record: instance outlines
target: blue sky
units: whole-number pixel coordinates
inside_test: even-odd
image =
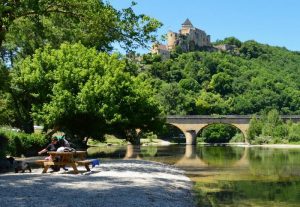
[[[177,32],[186,18],[190,19],[194,26],[203,30],[210,34],[212,41],[230,36],[234,36],[242,41],[251,40],[255,40],[259,42],[275,46],[285,47],[291,50],[300,51],[300,0],[134,0],[138,3],[135,7],[135,12],[139,14],[143,13],[161,21],[164,25],[158,32],[159,36],[164,34],[171,30]],[[131,1],[129,0],[108,0],[117,9],[128,7]]]

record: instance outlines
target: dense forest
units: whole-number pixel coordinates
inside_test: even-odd
[[[204,114],[260,114],[271,109],[276,109],[282,114],[300,114],[300,53],[290,51],[284,48],[277,47],[266,45],[253,41],[241,42],[235,38],[231,37],[215,43],[218,44],[233,44],[236,46],[234,50],[223,52],[210,52],[200,51],[185,53],[173,52],[170,59],[162,61],[161,57],[157,56],[145,55],[142,64],[142,68],[139,75],[144,77],[145,80],[151,83],[156,92],[156,96],[162,107],[165,114],[195,114],[199,115]]]

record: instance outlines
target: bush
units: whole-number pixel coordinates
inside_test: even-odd
[[[235,127],[225,124],[212,124],[203,129],[202,134],[203,140],[207,143],[228,143],[230,139],[236,135],[237,130]]]
[[[7,155],[16,156],[22,156],[20,155],[31,156],[36,155],[39,150],[44,147],[48,142],[48,141],[44,135],[40,134],[25,134],[27,133],[13,131],[12,129],[6,128],[0,128],[0,138],[1,144],[0,146],[3,156]],[[5,140],[7,141],[2,141]]]
[[[272,110],[267,113],[263,114],[259,120],[255,116],[251,119],[249,127],[247,133],[250,144],[275,144],[279,143],[284,144],[291,142],[295,143],[300,141],[300,124],[295,124],[290,121],[284,123],[279,114],[278,110]]]
[[[243,134],[241,133],[237,133],[230,141],[230,143],[238,143],[245,142],[245,138]]]
[[[146,133],[141,133],[140,137],[141,139],[145,139],[149,140],[150,143],[155,142],[153,141],[158,139],[157,135],[152,132],[148,132]]]
[[[251,144],[259,144],[257,145],[266,144],[272,144],[273,142],[272,137],[270,136],[265,136],[261,135],[261,136],[254,137],[256,138],[253,140],[251,140]]]

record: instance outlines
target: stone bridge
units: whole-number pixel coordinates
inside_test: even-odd
[[[247,131],[249,127],[249,123],[253,115],[218,115],[214,116],[204,115],[192,115],[182,116],[174,115],[172,116],[167,116],[167,123],[177,127],[184,133],[186,140],[186,144],[190,144],[195,145],[196,143],[196,137],[200,130],[211,124],[222,123],[232,125],[239,129],[243,134],[247,144]],[[281,118],[285,121],[290,120],[293,122],[300,122],[300,115],[282,115]]]

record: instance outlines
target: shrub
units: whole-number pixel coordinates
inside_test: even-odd
[[[0,132],[1,150],[2,154],[7,155],[15,156],[19,156],[23,155],[28,156],[36,155],[38,151],[46,145],[48,141],[44,135],[42,134],[28,134],[21,132],[13,131],[12,129],[6,128],[0,128]],[[6,140],[6,142],[1,140]]]
[[[288,138],[289,141],[292,142],[300,142],[300,126],[299,122],[298,124],[292,123],[294,124],[290,124],[288,128],[289,133]]]
[[[254,137],[256,138],[253,140],[251,140],[251,144],[259,144],[257,145],[266,144],[270,144],[274,143],[272,141],[272,137],[270,136],[265,136],[261,135],[261,136]]]
[[[229,125],[223,124],[212,124],[203,129],[202,134],[202,136],[205,142],[208,143],[228,143],[231,138],[236,134],[237,130],[235,127]]]
[[[236,143],[245,142],[245,138],[243,134],[242,133],[238,133],[233,137],[232,138],[230,141],[230,143]]]
[[[252,142],[256,137],[260,135],[262,131],[263,123],[257,119],[255,115],[254,115],[250,121],[249,126],[249,130],[248,128],[247,134],[249,141]]]

